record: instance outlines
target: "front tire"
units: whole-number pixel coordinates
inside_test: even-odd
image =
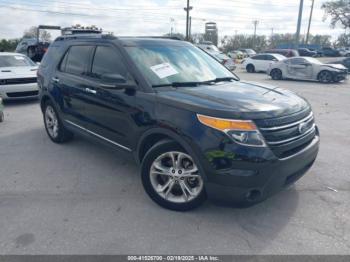
[[[53,142],[58,143],[63,143],[68,141],[72,139],[73,135],[73,134],[64,127],[61,120],[60,119],[58,114],[51,101],[47,101],[45,104],[43,112],[44,116],[44,123],[46,131],[49,137]]]
[[[203,180],[200,174],[197,166],[193,159],[183,148],[173,141],[169,140],[163,140],[152,147],[146,154],[142,162],[141,168],[142,182],[145,190],[152,200],[162,207],[172,210],[181,211],[185,211],[193,209],[199,206],[205,201],[206,197]]]
[[[0,115],[0,123],[4,121],[4,114],[1,110]]]
[[[274,80],[281,80],[282,78],[282,71],[279,69],[273,69],[270,73],[271,78]]]
[[[254,65],[250,64],[249,63],[246,67],[247,72],[250,73],[254,73],[255,72],[255,68]]]
[[[318,76],[318,80],[322,83],[331,83],[333,80],[333,76],[331,72],[326,70],[324,70],[320,72]]]

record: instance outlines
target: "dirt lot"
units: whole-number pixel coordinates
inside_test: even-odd
[[[49,140],[44,130],[42,118],[37,101],[7,103],[5,109],[5,122],[0,124],[0,254],[196,254],[200,253],[215,254],[350,254],[350,85],[350,81],[326,85],[317,83],[296,81],[272,81],[264,74],[248,74],[239,70],[237,74],[243,79],[277,85],[294,91],[305,97],[311,102],[321,133],[321,149],[315,165],[295,186],[256,206],[246,209],[239,209],[226,206],[218,206],[209,202],[195,211],[184,213],[173,212],[160,208],[147,197],[142,187],[137,166],[121,154],[79,137],[66,145],[56,145]]]

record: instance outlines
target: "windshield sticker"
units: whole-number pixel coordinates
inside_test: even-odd
[[[13,57],[17,60],[25,60],[24,57],[20,56],[15,56]]]
[[[168,63],[161,63],[163,64],[154,65],[156,66],[151,66],[150,69],[161,79],[177,74],[179,74],[178,73],[175,68]]]

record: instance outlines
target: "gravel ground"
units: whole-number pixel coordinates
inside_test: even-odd
[[[311,102],[321,133],[321,150],[313,168],[294,186],[258,205],[245,209],[239,209],[226,206],[219,206],[209,202],[200,208],[186,213],[173,212],[161,208],[152,202],[144,193],[140,180],[138,168],[133,161],[119,153],[79,137],[65,145],[54,145],[48,138],[44,130],[42,118],[37,101],[7,103],[5,107],[5,122],[0,124],[0,254],[197,254],[201,253],[218,254],[350,254],[350,113],[350,81],[326,85],[317,83],[296,81],[272,81],[264,74],[248,74],[239,70],[237,74],[243,79],[277,85],[294,91],[305,97]]]

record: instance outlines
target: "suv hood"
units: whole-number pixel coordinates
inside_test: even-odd
[[[277,87],[253,82],[238,81],[236,82],[224,82],[213,85],[203,85],[196,87],[179,87],[171,90],[167,89],[159,90],[158,95],[158,99],[160,103],[170,104],[177,107],[185,108],[194,112],[204,114],[211,116],[244,119],[257,119],[277,117],[295,113],[309,107],[308,103],[302,98],[298,96],[294,93]]]

